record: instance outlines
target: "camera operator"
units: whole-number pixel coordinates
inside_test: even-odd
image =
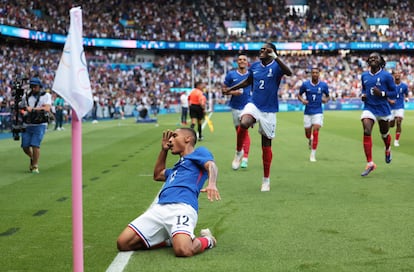
[[[23,121],[25,129],[22,133],[22,139],[21,146],[23,150],[30,158],[30,172],[35,173],[39,173],[38,165],[40,154],[40,145],[42,141],[48,125],[48,117],[50,113],[52,101],[50,93],[42,92],[42,84],[39,78],[34,77],[30,79],[30,92],[23,96],[21,108],[22,108]]]

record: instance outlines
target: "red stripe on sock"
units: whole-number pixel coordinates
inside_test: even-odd
[[[250,147],[251,142],[250,139],[249,135],[248,130],[246,130],[246,134],[245,135],[243,144],[244,156],[246,158],[248,158]]]
[[[313,133],[312,149],[315,150],[317,149],[318,143],[318,138],[319,132],[318,130],[314,130]]]
[[[366,158],[367,162],[371,162],[372,160],[372,138],[373,137],[364,135],[363,140],[363,145]]]
[[[237,148],[236,146],[237,151],[241,151],[243,147],[243,143],[244,143],[247,131],[247,129],[243,128],[240,125],[237,130]]]
[[[389,150],[391,143],[391,136],[389,133],[386,138],[384,140],[386,150]]]
[[[401,133],[397,132],[395,135],[395,139],[398,141],[399,141]]]
[[[205,237],[197,237],[199,238],[195,238],[198,239],[201,243],[201,252],[203,252],[207,247],[208,249],[209,242],[207,238]]]
[[[266,178],[270,176],[270,170],[272,159],[272,150],[271,146],[262,146],[262,152],[263,170],[263,176]]]

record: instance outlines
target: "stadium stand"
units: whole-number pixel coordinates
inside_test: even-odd
[[[359,1],[307,0],[308,9],[303,15],[285,7],[285,0],[254,1],[250,0],[221,1],[213,0],[198,1],[186,0],[161,0],[157,1],[145,0],[139,2],[124,0],[113,1],[95,0],[82,3],[84,18],[84,36],[91,37],[146,40],[187,41],[261,41],[268,39],[276,42],[287,41],[391,41],[396,42],[414,40],[413,15],[414,3],[410,1],[387,0],[371,1]],[[0,23],[13,26],[37,30],[50,33],[67,34],[69,23],[68,12],[73,2],[68,0],[58,1],[35,1],[23,0],[21,1],[2,1],[0,12],[1,16]],[[224,29],[225,20],[247,20],[247,31],[242,35],[230,35]],[[383,33],[381,29],[372,30],[366,23],[366,18],[376,18],[387,17],[390,21],[390,27]]]
[[[414,41],[414,33],[412,12],[414,4],[410,1],[385,0],[368,2],[364,1],[335,1],[308,0],[309,9],[302,14],[285,6],[283,1],[218,1],[212,0],[200,1],[180,0],[142,1],[138,4],[133,1],[119,0],[113,1],[93,0],[82,4],[84,37],[110,38],[140,40],[191,41],[270,41],[279,42],[334,41],[338,42],[349,41]],[[173,88],[190,88],[195,80],[210,78],[210,91],[216,103],[225,103],[226,98],[221,95],[221,84],[226,71],[235,67],[236,52],[218,52],[212,55],[204,51],[165,51],[99,48],[89,47],[85,49],[94,96],[99,102],[98,117],[119,118],[119,107],[128,115],[137,114],[136,107],[142,103],[155,105],[162,111],[167,112],[178,104],[180,93]],[[334,98],[359,97],[360,88],[359,75],[366,68],[365,59],[368,52],[312,52],[285,51],[286,59],[295,71],[295,76],[283,79],[280,94],[281,99],[294,99],[301,83],[307,76],[308,68],[316,64],[322,68],[321,78],[328,82]],[[62,45],[17,39],[0,36],[0,100],[2,113],[10,109],[12,83],[16,74],[35,75],[41,77],[46,89],[50,90],[62,51]],[[73,1],[33,1],[23,0],[15,2],[3,1],[0,5],[0,24],[66,35],[69,24],[69,11]],[[409,89],[413,90],[413,56],[411,51],[386,53],[386,60],[394,65],[390,69],[399,68],[404,72],[403,80],[409,83]],[[390,17],[390,25],[386,31],[370,28],[365,22],[368,17]],[[247,20],[246,32],[226,33],[224,25],[225,20]],[[209,56],[214,64],[210,72],[207,68]],[[249,52],[252,61],[257,52]]]

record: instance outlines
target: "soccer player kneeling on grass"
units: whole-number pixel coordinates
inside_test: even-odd
[[[168,130],[163,132],[162,146],[154,168],[154,181],[166,181],[157,197],[149,208],[145,212],[130,223],[118,237],[117,246],[120,251],[126,251],[157,248],[167,246],[172,246],[177,257],[189,257],[202,252],[206,249],[213,248],[216,244],[216,240],[209,229],[202,229],[199,237],[195,237],[194,232],[198,217],[198,197],[200,192],[205,192],[209,201],[220,200],[220,195],[216,186],[216,182],[218,169],[214,161],[213,156],[207,148],[203,147],[194,148],[197,141],[196,132],[190,128],[180,128],[173,131]],[[172,154],[181,156],[179,160],[172,168],[166,169],[166,160],[169,149]],[[207,186],[202,189],[206,180],[208,180]]]

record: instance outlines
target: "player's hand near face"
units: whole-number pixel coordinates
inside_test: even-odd
[[[276,52],[275,51],[274,52],[272,48],[267,48],[267,50],[266,50],[269,56],[270,56],[274,59],[278,59],[276,58],[278,57]]]
[[[169,141],[173,134],[173,131],[169,130],[163,132],[162,145],[162,149],[165,150],[169,150],[170,148],[170,141]]]

